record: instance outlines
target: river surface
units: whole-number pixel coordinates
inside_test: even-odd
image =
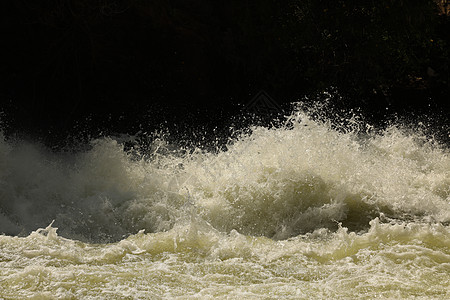
[[[448,147],[437,142],[428,134],[404,125],[393,124],[381,130],[375,130],[365,123],[349,118],[342,127],[296,109],[281,127],[254,127],[217,151],[181,148],[171,145],[162,137],[154,140],[146,153],[126,146],[117,138],[107,137],[94,140],[84,151],[51,151],[34,143],[0,139],[0,234],[0,298],[11,299],[354,299],[450,299],[450,160]]]

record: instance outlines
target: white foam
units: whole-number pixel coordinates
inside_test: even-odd
[[[210,223],[214,228],[225,233],[235,230],[244,234],[282,239],[324,228],[336,230],[338,222],[355,231],[368,229],[370,221],[382,212],[390,218],[403,220],[415,218],[444,223],[450,221],[449,197],[450,193],[450,161],[447,149],[417,133],[407,132],[394,125],[379,133],[366,132],[365,125],[351,119],[351,130],[338,130],[329,122],[315,121],[302,111],[294,111],[283,128],[253,127],[250,135],[244,135],[229,144],[226,151],[212,153],[194,149],[175,149],[160,139],[155,141],[152,152],[141,157],[125,153],[122,145],[110,137],[92,141],[90,150],[76,153],[53,153],[37,145],[24,143],[11,144],[0,140],[0,199],[2,232],[11,234],[28,233],[55,220],[62,236],[93,241],[117,240],[143,229],[150,233],[170,230],[180,219],[193,214]]]

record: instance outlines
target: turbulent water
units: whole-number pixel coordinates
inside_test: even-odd
[[[418,131],[408,130],[407,126],[388,126],[383,130],[372,130],[369,125],[349,119],[343,128],[296,109],[283,125],[272,128],[252,127],[249,133],[229,142],[225,150],[205,151],[193,148],[185,149],[171,145],[162,138],[155,139],[145,154],[129,147],[114,138],[103,138],[92,141],[90,148],[84,151],[55,153],[32,143],[0,140],[0,234],[0,299],[153,299],[164,298],[195,299],[229,298],[250,299],[366,299],[381,298],[450,299],[450,161],[448,148]]]

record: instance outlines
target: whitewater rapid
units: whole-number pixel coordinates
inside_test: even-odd
[[[155,298],[206,298],[210,297],[263,299],[290,298],[400,298],[445,299],[450,296],[450,161],[448,148],[425,133],[395,124],[376,130],[362,122],[350,118],[342,128],[332,122],[315,118],[301,110],[295,110],[281,125],[271,128],[255,126],[227,144],[224,150],[206,151],[199,148],[183,148],[172,145],[162,137],[154,139],[144,154],[137,145],[126,147],[118,138],[106,137],[93,140],[88,148],[82,151],[53,152],[35,143],[0,140],[0,234],[0,297],[19,299],[25,297],[146,299]]]

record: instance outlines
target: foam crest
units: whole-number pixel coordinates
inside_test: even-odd
[[[347,119],[347,126],[337,125],[296,109],[282,127],[252,127],[249,134],[244,134],[229,143],[226,150],[207,152],[196,148],[184,149],[171,146],[162,138],[154,140],[148,153],[126,152],[123,145],[113,138],[103,138],[92,141],[89,150],[72,153],[53,153],[38,145],[22,142],[13,144],[0,139],[0,230],[6,234],[24,235],[55,220],[62,236],[88,241],[109,241],[120,240],[144,228],[148,232],[168,232],[181,221],[193,217],[208,223],[215,230],[226,234],[235,231],[243,235],[264,236],[275,239],[285,239],[324,228],[337,231],[340,223],[352,232],[367,231],[370,227],[369,222],[382,214],[393,220],[418,220],[445,224],[450,222],[449,196],[450,192],[450,162],[448,149],[416,132],[409,132],[394,125],[378,132],[367,130],[368,125],[354,118]]]

